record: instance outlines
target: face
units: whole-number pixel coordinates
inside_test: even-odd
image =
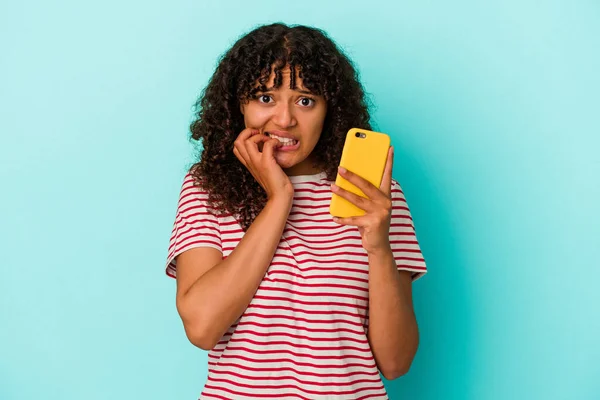
[[[273,88],[275,75],[271,75],[270,79],[266,85],[269,90],[258,93],[256,98],[241,105],[241,111],[244,116],[245,127],[258,129],[262,134],[277,138],[285,144],[274,151],[274,155],[277,162],[288,175],[303,175],[314,174],[321,171],[312,166],[311,154],[317,143],[321,134],[327,110],[326,99],[322,96],[314,95],[303,86],[302,81],[296,72],[296,89],[290,89],[290,70],[287,66],[282,72],[282,83],[279,88]]]

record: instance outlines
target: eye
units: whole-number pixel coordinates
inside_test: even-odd
[[[258,97],[258,101],[266,104],[270,102],[269,100],[273,99],[268,95],[261,95],[259,96]]]
[[[315,101],[314,99],[308,97],[304,97],[300,99],[300,104],[304,107],[309,107],[313,105],[314,105]]]

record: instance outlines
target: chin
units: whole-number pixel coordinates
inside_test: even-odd
[[[284,169],[293,167],[296,163],[294,162],[293,158],[288,155],[282,155],[276,154],[275,156],[276,162],[277,160],[278,165]]]

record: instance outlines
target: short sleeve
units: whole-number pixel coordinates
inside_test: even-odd
[[[222,244],[218,219],[212,208],[208,204],[208,193],[195,184],[194,178],[188,173],[184,179],[181,190],[174,224],[169,244],[166,266],[166,274],[171,277],[176,278],[176,257],[185,251],[193,248],[202,247],[209,247],[214,248],[222,252]]]
[[[398,270],[404,270],[411,271],[413,281],[423,276],[427,271],[426,263],[420,248],[410,210],[400,184],[396,180],[392,179],[392,189],[391,193],[392,203],[392,211],[389,236],[391,247]]]

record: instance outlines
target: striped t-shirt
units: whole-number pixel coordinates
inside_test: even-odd
[[[324,172],[314,175],[289,176],[295,190],[292,208],[274,257],[254,297],[241,317],[234,323],[208,355],[208,377],[199,399],[388,399],[367,338],[368,318],[368,256],[361,244],[361,237],[357,227],[339,225],[332,220],[329,209],[332,194],[329,181]],[[207,204],[207,193],[195,185],[189,173],[184,179],[168,253],[166,272],[171,278],[176,276],[176,256],[193,247],[212,247],[222,252],[224,259],[232,252],[243,236],[243,229],[230,214],[221,217]],[[400,185],[393,179],[392,190],[393,207],[390,230],[390,242],[398,269],[412,271],[413,280],[425,274],[426,265],[418,243],[411,215]]]

